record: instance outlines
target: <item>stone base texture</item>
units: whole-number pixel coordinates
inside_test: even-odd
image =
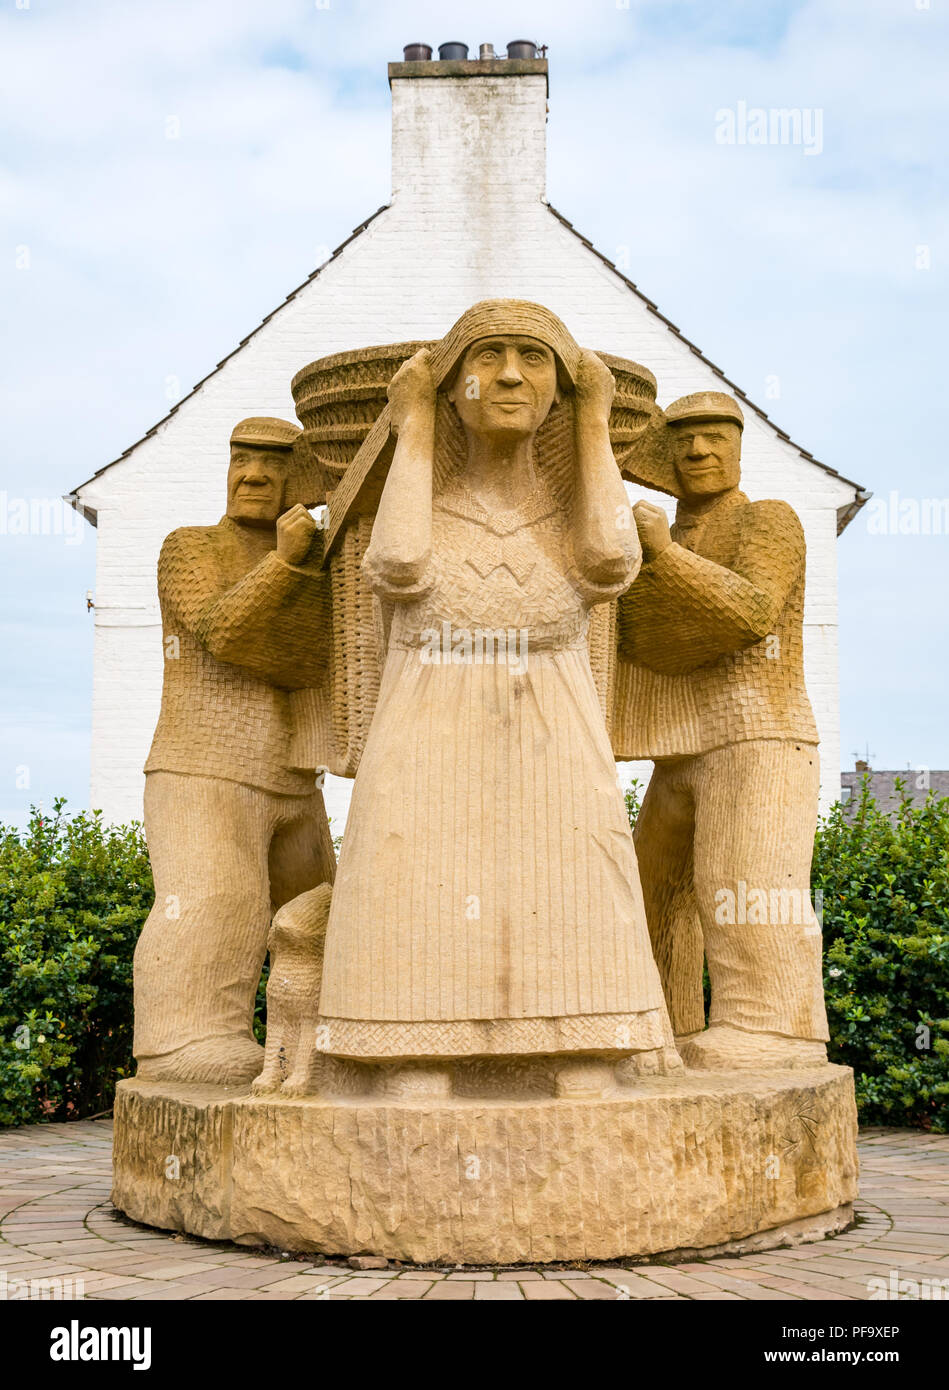
[[[689,1073],[643,1079],[598,1100],[474,1100],[455,1097],[412,1102],[361,1096],[282,1100],[221,1088],[129,1081],[119,1084],[115,1109],[113,1203],[128,1216],[150,1226],[244,1244],[342,1256],[369,1253],[408,1263],[514,1264],[634,1258],[667,1252],[726,1253],[816,1239],[847,1224],[857,1189],[856,1118],[851,1070],[830,1064],[816,1069],[734,1074]]]

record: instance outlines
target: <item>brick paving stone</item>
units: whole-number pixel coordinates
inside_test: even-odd
[[[139,1281],[127,1281],[100,1293],[96,1291],[87,1296],[124,1300],[131,1298],[149,1287],[148,1281],[141,1280]]]
[[[526,1281],[521,1285],[526,1301],[574,1300],[578,1297],[561,1281]]]
[[[344,1296],[368,1296],[378,1289],[386,1286],[388,1280],[351,1277],[331,1286],[333,1297],[340,1293]],[[287,1290],[286,1280],[279,1283],[270,1283],[267,1287],[273,1290],[283,1290],[293,1296],[293,1290]],[[313,1287],[312,1282],[309,1287]]]
[[[87,1253],[92,1249],[97,1248],[100,1242],[97,1237],[91,1235],[81,1240],[28,1242],[23,1242],[24,1247],[36,1254],[52,1256],[63,1256],[73,1253]]]
[[[676,1292],[686,1294],[708,1292],[708,1283],[693,1275],[683,1273],[677,1269],[650,1269],[649,1282],[665,1287]]]
[[[160,1264],[154,1269],[149,1271],[150,1277],[162,1279],[172,1279],[193,1274],[195,1269],[192,1263],[179,1262],[174,1264]]]
[[[524,1295],[519,1284],[499,1279],[491,1283],[481,1282],[474,1285],[474,1301],[524,1301]]]
[[[816,1290],[813,1285],[796,1281],[792,1279],[779,1276],[774,1276],[767,1279],[768,1286],[790,1292],[805,1300],[846,1299],[851,1299],[850,1295],[827,1291]]]
[[[81,1273],[74,1278],[82,1281],[85,1293],[98,1292],[121,1286],[125,1281],[122,1276],[97,1273]]]
[[[496,1277],[493,1271],[489,1272],[485,1271],[461,1271],[452,1273],[447,1276],[448,1281],[466,1281],[470,1282],[487,1281],[494,1281]]]
[[[133,1293],[127,1296],[134,1301],[140,1299],[148,1299],[163,1295],[170,1297],[182,1297],[181,1285],[176,1282],[152,1281],[143,1281],[141,1286]],[[106,1290],[104,1295],[110,1298],[112,1290]]]
[[[794,1301],[796,1296],[780,1290],[748,1280],[740,1296],[749,1301]]]
[[[543,1274],[538,1271],[530,1270],[522,1271],[505,1271],[500,1273],[497,1277],[498,1281],[514,1281],[521,1282],[525,1280],[540,1280],[544,1278]]]
[[[728,1271],[718,1271],[709,1266],[700,1274],[694,1274],[690,1276],[697,1279],[706,1286],[695,1295],[712,1291],[710,1286],[729,1291],[740,1297],[744,1295],[744,1285],[742,1280],[736,1278]]]
[[[77,1266],[63,1263],[40,1264],[33,1257],[24,1265],[15,1268],[5,1262],[0,1251],[0,1268],[6,1272],[9,1278],[28,1279],[33,1279],[57,1277],[70,1278],[79,1277],[81,1271]]]
[[[220,1288],[194,1295],[192,1301],[242,1301],[250,1298],[253,1291],[249,1290],[230,1288]]]
[[[725,1301],[729,1300],[736,1301],[741,1301],[741,1296],[724,1289],[693,1295],[694,1301]]]
[[[820,1290],[837,1292],[858,1298],[869,1299],[869,1289],[866,1279],[860,1278],[846,1279],[813,1271],[799,1266],[795,1271],[793,1277],[797,1282],[813,1286],[815,1290],[813,1297],[817,1298],[822,1297]]]
[[[434,1284],[427,1294],[423,1295],[423,1301],[438,1300],[473,1300],[476,1286],[475,1281],[457,1282],[451,1282],[447,1279]]]
[[[564,1285],[581,1300],[605,1300],[618,1301],[617,1288],[614,1286],[593,1278],[583,1279],[575,1278],[572,1274],[566,1274],[563,1280]]]
[[[281,1289],[291,1294],[296,1290],[304,1292],[326,1285],[331,1285],[343,1282],[344,1276],[309,1275],[305,1274],[282,1276],[280,1271],[268,1271],[257,1270],[237,1274],[231,1273],[218,1275],[209,1270],[203,1277],[209,1280],[217,1280],[222,1287],[248,1288],[261,1290],[272,1289]]]
[[[612,1285],[626,1289],[628,1297],[635,1298],[645,1298],[676,1297],[675,1291],[651,1280],[629,1271],[621,1270],[614,1270],[609,1273],[595,1276],[604,1279]]]
[[[193,1285],[182,1285],[177,1288],[177,1293],[162,1293],[154,1296],[163,1301],[195,1301],[202,1300],[207,1301],[207,1295],[217,1293],[216,1289]],[[245,1293],[245,1297],[255,1297],[258,1291],[240,1291]],[[281,1301],[288,1301],[284,1295]]]
[[[369,1297],[374,1301],[393,1301],[411,1299],[421,1299],[428,1290],[436,1285],[432,1281],[428,1281],[400,1278],[391,1282]]]

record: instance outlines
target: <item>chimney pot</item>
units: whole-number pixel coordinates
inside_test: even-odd
[[[514,41],[507,44],[507,53],[508,59],[514,60],[535,59],[537,55],[537,45],[531,41]]]
[[[489,43],[482,43],[479,48],[479,60],[493,60],[496,56],[493,44]]]
[[[442,61],[465,61],[468,57],[468,45],[463,43],[455,42],[450,42],[439,45],[439,59]]]
[[[423,61],[429,61],[432,57],[432,50],[431,46],[420,43],[406,45],[403,50],[404,61],[408,62]]]

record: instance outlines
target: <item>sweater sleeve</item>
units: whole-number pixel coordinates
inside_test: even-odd
[[[289,565],[271,551],[232,587],[222,582],[212,545],[206,536],[186,530],[172,533],[163,545],[158,568],[160,595],[176,618],[219,661],[239,666],[274,685],[295,689],[319,683],[326,673],[329,656],[329,625],[328,576],[320,568],[318,557],[309,558],[303,565]]]
[[[659,672],[673,674],[686,672],[756,644],[772,631],[804,562],[805,548],[803,530],[792,508],[780,500],[750,504],[742,521],[739,548],[733,568],[726,568],[673,543],[644,568],[630,592],[620,602],[620,650],[624,658]]]

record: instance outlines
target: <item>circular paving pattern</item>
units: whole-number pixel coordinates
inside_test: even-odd
[[[901,1297],[927,1297],[936,1280],[949,1280],[949,1137],[915,1131],[867,1129],[860,1134],[861,1190],[856,1228],[814,1244],[708,1261],[622,1266],[586,1264],[582,1268],[418,1269],[353,1270],[345,1263],[294,1257],[153,1231],[129,1223],[111,1207],[111,1121],[85,1121],[0,1131],[0,1282],[9,1298],[20,1281],[51,1281],[45,1287],[66,1297],[111,1300],[267,1300],[348,1299],[572,1300],[576,1299],[795,1300],[865,1300],[902,1280]]]

